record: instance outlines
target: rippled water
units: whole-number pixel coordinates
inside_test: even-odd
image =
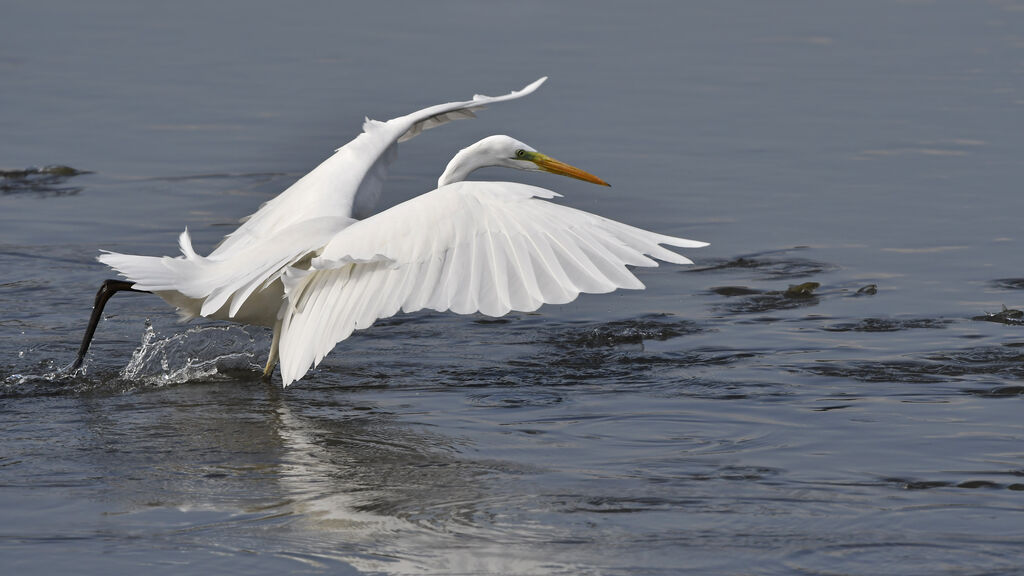
[[[0,562],[9,573],[734,574],[1023,574],[1024,516],[1024,261],[1020,252],[1024,137],[1024,9],[1011,2],[715,3],[572,3],[387,5],[179,3],[160,8],[113,2],[9,5],[0,28],[0,387]],[[538,93],[407,142],[386,199],[391,204],[425,190],[455,151],[485,134],[506,132],[613,182],[610,190],[541,175],[513,176],[566,194],[565,203],[658,231],[712,242],[688,253],[697,264],[640,271],[648,290],[584,297],[571,304],[498,319],[419,312],[388,319],[342,343],[315,371],[289,389],[259,380],[270,336],[259,329],[204,322],[184,325],[155,297],[125,293],[110,301],[83,375],[67,375],[97,287],[110,274],[93,260],[99,249],[168,255],[187,224],[199,249],[210,249],[232,226],[357,132],[365,114],[382,119],[475,92],[499,94],[547,73],[552,78]]]

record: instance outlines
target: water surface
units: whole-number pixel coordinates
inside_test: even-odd
[[[6,5],[0,30],[0,423],[0,560],[13,574],[145,572],[149,573],[590,574],[1007,574],[1024,572],[1019,550],[1024,540],[1024,325],[1012,311],[1024,308],[1020,184],[1024,179],[1024,6],[1017,2],[776,2],[656,3],[372,4],[180,3],[159,7],[123,2],[54,2]],[[428,133],[403,145],[385,205],[428,190],[454,152],[488,133],[507,133],[612,182],[609,190],[551,176],[482,172],[556,189],[570,205],[658,231],[712,242],[688,253],[697,264],[640,271],[648,290],[596,296],[499,320],[422,312],[389,319],[349,339],[304,379],[286,390],[258,378],[270,339],[263,330],[203,322],[182,326],[156,297],[125,294],[112,300],[83,374],[66,377],[97,286],[110,273],[93,260],[99,249],[171,255],[185,225],[203,252],[243,218],[357,133],[365,116],[384,119],[434,103],[518,88],[543,74],[552,79],[534,95]]]

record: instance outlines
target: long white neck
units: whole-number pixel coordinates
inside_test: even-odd
[[[467,179],[471,172],[479,168],[490,165],[477,151],[476,144],[460,150],[452,159],[448,164],[445,170],[438,180],[438,187],[457,182],[463,181]]]

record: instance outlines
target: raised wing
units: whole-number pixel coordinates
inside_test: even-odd
[[[373,213],[388,167],[397,156],[397,143],[411,138],[423,131],[457,119],[474,117],[474,112],[490,104],[521,98],[535,91],[547,78],[542,77],[520,90],[496,97],[476,95],[470,100],[435,105],[385,122],[366,119],[362,133],[279,195],[265,203],[215,249],[211,256],[227,255],[243,246],[261,243],[276,231],[315,217],[335,217],[361,219]]]
[[[545,77],[507,95],[495,97],[477,95],[468,101],[440,104],[385,122],[366,120],[361,134],[279,195],[266,203],[206,257],[197,255],[186,230],[179,239],[182,255],[177,257],[154,257],[107,253],[98,256],[100,261],[116,269],[142,290],[184,295],[190,304],[184,314],[236,319],[249,297],[263,290],[280,277],[285,269],[311,257],[335,235],[355,220],[372,212],[390,164],[397,155],[397,142],[407,140],[423,131],[456,119],[473,117],[473,112],[489,104],[520,98],[533,92],[545,81]],[[247,315],[248,321],[272,325],[277,316],[275,310],[257,311]],[[173,304],[180,305],[183,300],[175,297]]]
[[[658,266],[652,258],[684,265],[692,261],[659,245],[700,248],[705,243],[653,233],[589,213],[545,201],[559,195],[546,189],[506,182],[458,182],[423,195],[354,224],[337,234],[312,263],[310,270],[287,269],[284,279],[288,305],[284,312],[280,348],[281,371],[285,386],[300,377],[355,330],[367,328],[377,319],[424,308],[500,316],[512,310],[531,311],[546,303],[567,303],[582,293],[603,293],[619,288],[644,288],[627,266]]]

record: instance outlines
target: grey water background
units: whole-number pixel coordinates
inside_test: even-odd
[[[1024,574],[1024,326],[1002,308],[1023,308],[1024,2],[855,2],[302,2],[0,2],[0,534],[3,573],[308,574]],[[609,190],[552,176],[484,171],[480,176],[530,182],[562,192],[564,203],[657,231],[712,242],[688,253],[697,264],[640,270],[647,291],[600,295],[499,320],[423,312],[386,320],[340,344],[318,369],[285,391],[258,378],[270,339],[264,331],[205,322],[185,326],[154,296],[121,294],[110,303],[83,375],[67,376],[98,283],[111,274],[93,260],[99,249],[174,255],[178,233],[188,225],[198,250],[208,250],[241,219],[359,132],[363,116],[385,119],[440,102],[515,90],[543,74],[552,77],[537,93],[405,142],[384,202],[389,205],[427,191],[455,151],[485,135],[505,132],[612,182]],[[808,282],[820,284],[808,294],[786,289]],[[63,164],[83,173],[28,168]]]

